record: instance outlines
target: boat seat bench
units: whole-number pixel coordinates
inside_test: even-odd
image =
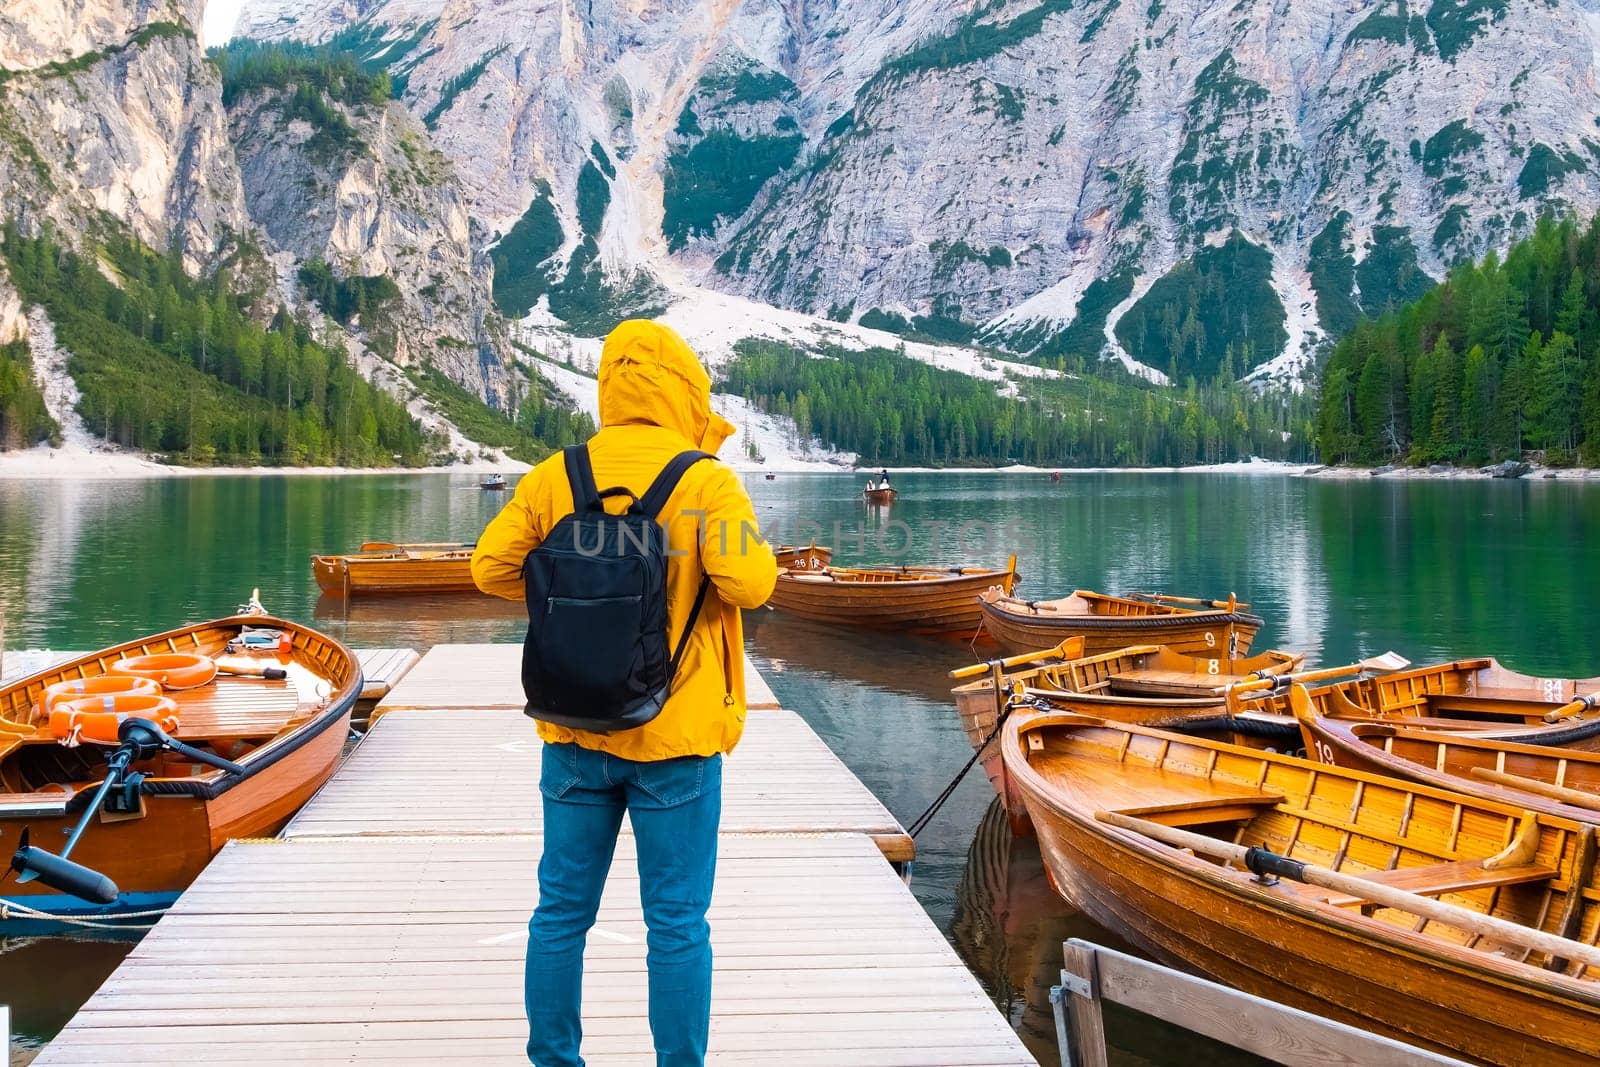
[[[1465,860],[1379,871],[1361,872],[1355,876],[1392,888],[1423,896],[1438,896],[1453,892],[1546,881],[1556,876],[1557,870],[1537,865],[1517,865],[1494,869],[1485,868],[1480,860]],[[1351,895],[1332,893],[1323,890],[1310,893],[1328,903],[1341,907],[1370,904],[1363,898]]]
[[[1176,827],[1236,821],[1256,817],[1263,809],[1275,807],[1285,798],[1278,794],[1253,792],[1210,796],[1173,803],[1115,809],[1122,814]]]

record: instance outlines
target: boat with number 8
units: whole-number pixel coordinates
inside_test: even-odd
[[[979,594],[989,589],[1009,593],[1016,580],[1014,556],[1005,570],[969,567],[826,568],[808,571],[793,569],[781,571],[768,604],[771,608],[814,620],[865,628],[891,629],[924,634],[948,633],[973,634],[980,624]]]
[[[158,911],[171,903],[230,838],[271,836],[328,779],[337,763],[364,680],[358,659],[345,645],[299,623],[247,613],[176,629],[86,655],[0,687],[0,850],[23,877],[0,887],[0,934],[56,916],[98,919]]]
[[[1008,654],[1050,647],[1071,636],[1083,636],[1086,654],[1095,655],[1134,645],[1159,644],[1185,656],[1244,658],[1264,621],[1232,597],[1225,601],[1206,601],[1154,594],[1120,597],[1079,589],[1066,598],[1042,601],[1016,599],[1007,593],[987,592],[981,597],[984,628]]]
[[[1272,678],[1300,668],[1305,656],[1273,650],[1249,658],[1233,660],[1184,656],[1160,645],[1135,646],[1093,656],[1083,656],[1084,637],[1074,635],[1052,649],[977,664],[950,672],[951,679],[964,682],[951,690],[964,731],[1008,814],[1014,832],[1025,833],[1029,827],[1025,810],[1006,779],[995,730],[1002,715],[1029,715],[1044,710],[1062,710],[1148,725],[1170,725],[1203,732],[1235,742],[1294,747],[1300,735],[1293,721],[1282,716],[1228,708],[1225,697],[1231,685],[1253,678]]]
[[[1430,1047],[1492,1063],[1546,1067],[1595,1063],[1600,1054],[1600,880],[1596,870],[1596,827],[1585,822],[1350,769],[1066,713],[1051,712],[1007,723],[1001,740],[1004,764],[1037,829],[1042,854],[1059,894],[1100,924],[1123,931],[1145,950],[1256,994]]]

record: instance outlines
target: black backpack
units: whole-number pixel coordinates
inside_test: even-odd
[[[575,511],[559,521],[523,564],[529,621],[521,671],[528,715],[537,720],[586,731],[609,732],[639,727],[658,716],[671,690],[673,679],[709,590],[710,577],[703,579],[677,648],[668,656],[667,536],[657,516],[686,470],[711,454],[689,450],[674,457],[640,499],[621,486],[597,492],[587,447],[579,444],[563,450]],[[633,502],[624,514],[614,516],[603,509],[604,498],[627,495]]]

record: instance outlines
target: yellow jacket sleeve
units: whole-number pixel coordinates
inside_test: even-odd
[[[735,608],[756,608],[765,603],[775,587],[778,571],[774,555],[760,533],[753,506],[737,475],[728,468],[717,465],[702,494],[704,541],[701,548],[701,565],[710,577],[721,600]]]
[[[471,572],[475,583],[482,592],[511,600],[524,600],[526,595],[523,567],[527,555],[543,541],[546,531],[542,509],[533,502],[544,472],[542,464],[524,476],[514,496],[488,525],[478,540],[471,562]]]

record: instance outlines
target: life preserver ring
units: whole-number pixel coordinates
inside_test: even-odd
[[[119,744],[119,726],[130,717],[152,719],[164,730],[170,733],[179,727],[178,705],[169,697],[139,693],[114,693],[58,702],[49,712],[48,723],[50,734],[71,748],[84,741],[108,745]]]
[[[117,694],[159,696],[161,691],[159,683],[152,679],[127,675],[101,675],[96,677],[73,679],[55,683],[45,688],[40,704],[45,715],[63,700],[72,700],[88,697]]]
[[[195,688],[207,684],[213,680],[217,672],[216,664],[209,656],[176,653],[130,657],[116,661],[107,672],[111,674],[152,679],[168,690],[181,690]]]

